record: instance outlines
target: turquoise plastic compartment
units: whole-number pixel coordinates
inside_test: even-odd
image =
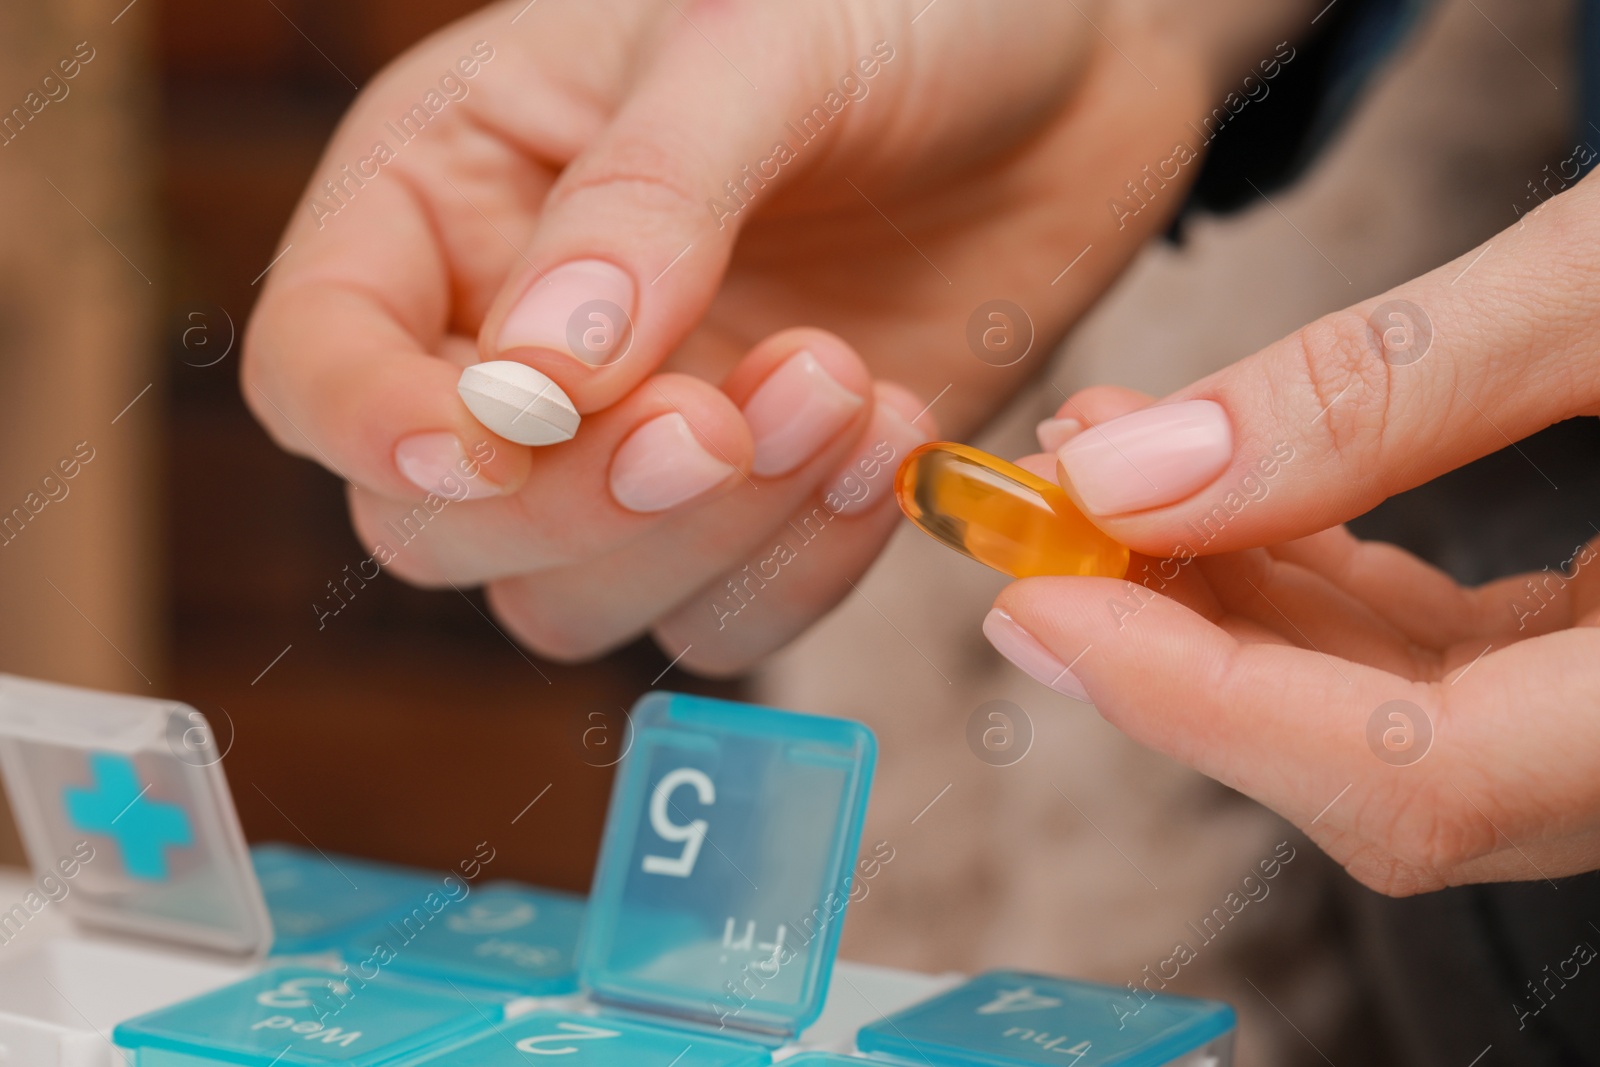
[[[1125,989],[1022,972],[998,971],[983,974],[958,988],[862,1028],[856,1043],[861,1050],[924,1064],[995,1067],[1160,1067],[1232,1033],[1236,1024],[1233,1008],[1218,1002]]]
[[[374,925],[391,914],[406,911],[443,886],[444,875],[336,854],[330,855],[285,844],[270,843],[253,846],[249,851],[274,928],[273,953],[291,955],[338,949],[357,927]]]
[[[862,724],[691,696],[652,693],[637,703],[632,711],[633,744],[616,777],[579,960],[581,981],[600,1001],[716,1026],[756,1032],[773,1041],[796,1034],[820,1014],[840,936],[876,753],[875,739]]]
[[[383,924],[352,937],[342,955],[350,962],[390,960],[389,968],[425,979],[460,983],[525,995],[548,996],[570,993],[577,989],[576,948],[585,912],[585,898],[551,890],[537,889],[512,882],[495,882],[471,888],[469,895],[447,904],[437,916],[425,910],[391,917]]]
[[[760,1067],[771,1062],[770,1050],[754,1043],[652,1025],[633,1019],[538,1011],[453,1048],[431,1054],[418,1062],[439,1067],[528,1067],[548,1057],[559,1057],[567,1067]]]
[[[124,1022],[113,1031],[115,1044],[133,1053],[132,1067],[320,1067],[335,1064],[351,1067],[381,1067],[412,1062],[415,1056],[501,1022],[503,1007],[444,987],[437,990],[381,976],[367,983],[306,966],[274,969],[191,1000]]]

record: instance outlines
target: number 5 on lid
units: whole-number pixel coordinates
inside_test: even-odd
[[[618,771],[579,957],[581,982],[602,1002],[772,1037],[795,1035],[819,1015],[847,903],[876,749],[872,734],[861,724],[682,695],[651,694],[637,704],[632,715],[634,745]]]

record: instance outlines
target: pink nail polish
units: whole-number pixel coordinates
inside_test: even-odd
[[[1068,668],[1006,612],[997,608],[989,612],[982,625],[983,633],[997,651],[1015,666],[1034,679],[1062,694],[1083,702],[1091,702],[1086,690]]]
[[[1167,505],[1180,501],[1211,482],[1229,465],[1233,450],[1231,426],[1223,407],[1209,399],[1151,406],[1082,431],[1056,452],[1064,485],[1072,490],[1088,513],[1101,516],[1116,515]]]
[[[1041,421],[1036,428],[1036,436],[1042,449],[1047,452],[1055,452],[1069,440],[1082,431],[1083,426],[1079,419],[1067,417],[1057,417]]]
[[[842,387],[809,351],[802,351],[790,357],[764,380],[742,408],[754,438],[753,473],[766,478],[786,474],[810,459],[841,429],[848,424],[863,404],[863,398]]]
[[[612,463],[609,481],[612,495],[621,506],[635,512],[648,513],[663,511],[683,503],[723,483],[736,469],[710,453],[701,445],[684,416],[674,413],[656,417],[633,431],[617,450]]]
[[[471,477],[466,473],[479,467],[476,462],[469,462],[459,439],[450,432],[430,432],[410,435],[396,445],[393,458],[397,468],[412,483],[425,491],[455,500],[480,499],[499,495],[502,487],[490,481],[479,469]]]
[[[632,340],[632,317],[637,293],[633,277],[614,264],[600,260],[576,260],[548,270],[517,302],[503,324],[495,346],[501,354],[517,348],[538,348],[567,353],[590,367],[599,367],[623,359]]]
[[[1055,455],[1047,453],[1036,453],[1020,457],[1015,461],[1015,465],[1049,482],[1054,483],[1057,477]]]

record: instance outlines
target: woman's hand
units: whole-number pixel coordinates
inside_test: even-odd
[[[988,0],[831,0],[797,5],[637,0],[509,0],[451,26],[407,54],[367,86],[341,125],[294,216],[246,338],[244,396],[278,442],[347,479],[356,529],[392,572],[420,584],[488,584],[491,605],[522,642],[553,658],[591,657],[648,629],[688,668],[731,672],[787,640],[847,592],[896,524],[888,487],[897,458],[932,432],[928,404],[951,433],[972,429],[1024,381],[1073,319],[1178,207],[1197,163],[1148,184],[1149,207],[1117,216],[1106,204],[1172,148],[1279,38],[1276,22],[1305,23],[1302,0],[1117,0],[991,4]],[[536,451],[491,435],[473,420],[454,389],[460,368],[478,360],[517,359],[548,373],[585,416],[575,440]],[[1003,368],[976,357],[965,341],[974,309],[997,296],[1029,309],[1037,356]],[[1261,43],[1238,71],[1220,59]]]
[[[1600,411],[1600,184],[1591,178],[1462,259],[1355,308],[1333,315],[1157,404],[1121,389],[1091,389],[1070,400],[1041,434],[1054,437],[1062,483],[1099,525],[1137,550],[1128,581],[1043,577],[1008,586],[983,627],[995,646],[1035,678],[1086,701],[1132,737],[1258,799],[1294,822],[1366,885],[1395,896],[1477,881],[1550,878],[1600,867],[1600,538],[1575,548],[1565,567],[1467,589],[1392,545],[1360,542],[1335,525],[1400,492],[1561,420]]]

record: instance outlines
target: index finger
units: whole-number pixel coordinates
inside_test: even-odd
[[[412,183],[394,177],[366,184],[359,199],[321,231],[300,215],[288,233],[288,250],[273,271],[246,333],[241,379],[246,402],[281,447],[319,462],[352,484],[392,498],[417,499],[451,471],[468,477],[475,496],[513,491],[525,479],[530,451],[489,433],[473,418],[455,389],[460,368],[437,355],[449,338],[452,295],[451,271]],[[488,462],[474,463],[474,456],[493,453]]]
[[[1137,550],[1156,555],[1207,554],[1295,539],[1353,518],[1394,495],[1600,404],[1600,363],[1592,357],[1600,329],[1592,295],[1600,276],[1600,185],[1590,179],[1548,202],[1521,226],[1498,235],[1491,243],[1377,298],[1331,315],[1151,407],[1097,424],[1066,441],[1058,451],[1063,486],[1104,531]],[[1550,481],[1530,460],[1526,475],[1539,485]]]

